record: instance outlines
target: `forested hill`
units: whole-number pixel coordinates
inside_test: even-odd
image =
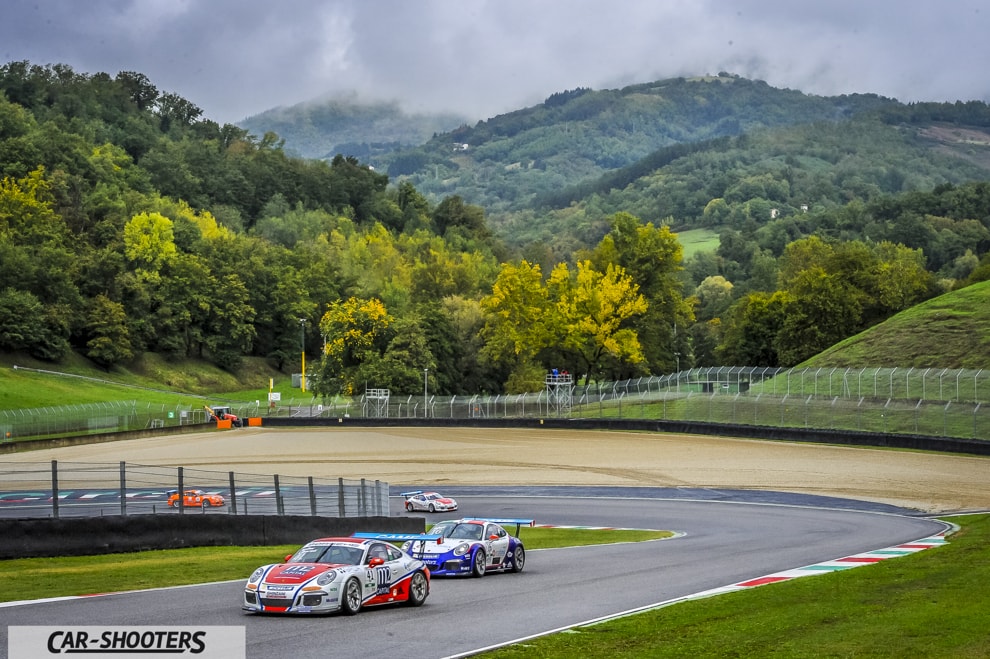
[[[391,151],[418,146],[429,140],[435,134],[449,131],[468,122],[469,118],[453,113],[417,113],[404,111],[397,102],[362,102],[354,98],[334,98],[321,101],[316,100],[287,107],[278,107],[245,119],[237,124],[257,136],[273,131],[284,141],[288,152],[306,158],[322,158],[330,160],[337,155],[351,156],[372,164]]]
[[[834,97],[811,96],[795,90],[773,88],[765,83],[723,74],[717,77],[669,79],[612,90],[578,89],[551,95],[545,102],[439,135],[421,147],[386,156],[375,166],[386,167],[391,177],[406,176],[421,190],[434,195],[457,194],[493,213],[526,207],[544,195],[635,163],[663,147],[747,133],[759,128],[844,119],[898,103],[872,94]]]
[[[139,72],[80,74],[65,66],[15,62],[0,66],[0,350],[55,362],[74,352],[109,370],[151,351],[168,359],[204,359],[234,371],[245,356],[266,358],[276,369],[297,369],[301,350],[316,357],[311,390],[324,395],[359,393],[368,386],[411,395],[424,389],[441,394],[538,390],[549,367],[565,368],[587,380],[615,380],[697,366],[791,366],[940,293],[990,279],[990,194],[986,104],[905,105],[872,96],[824,100],[728,76],[652,84],[606,93],[579,90],[551,97],[547,103],[430,140],[420,153],[446,178],[435,197],[423,194],[409,176],[389,176],[351,156],[315,161],[291,156],[278,134],[211,122],[193,102],[161,90]],[[511,194],[495,215],[455,193],[461,184],[487,195]],[[682,229],[694,227],[713,236],[709,247],[684,260]],[[630,157],[624,152],[648,138],[660,145]],[[513,212],[505,208],[538,196],[541,202]],[[507,228],[533,239],[509,244]]]

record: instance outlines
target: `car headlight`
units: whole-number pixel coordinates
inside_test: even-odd
[[[458,556],[462,556],[469,553],[471,545],[468,543],[462,543],[453,550],[453,554]]]
[[[252,574],[249,579],[249,583],[255,583],[260,580],[264,572],[264,568],[257,568]]]
[[[319,576],[316,582],[318,586],[324,586],[334,581],[338,573],[334,570],[332,571],[326,572]]]

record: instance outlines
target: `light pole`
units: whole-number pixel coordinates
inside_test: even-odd
[[[424,418],[428,417],[428,368],[424,368]]]
[[[301,350],[302,354],[301,375],[301,390],[304,394],[306,390],[305,351],[305,328],[306,318],[299,318],[301,326]]]

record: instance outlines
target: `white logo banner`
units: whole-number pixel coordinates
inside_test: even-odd
[[[77,626],[9,626],[8,631],[8,659],[33,659],[58,656],[84,656],[88,658],[147,659],[159,656],[192,657],[203,659],[244,659],[246,655],[246,632],[244,626],[165,627]]]

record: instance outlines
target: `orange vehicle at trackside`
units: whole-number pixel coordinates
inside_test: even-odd
[[[212,421],[230,421],[232,427],[242,427],[242,422],[239,417],[232,413],[231,408],[227,406],[214,406],[216,407],[204,406]]]
[[[185,489],[182,504],[183,507],[200,507],[204,508],[225,506],[225,500],[223,496],[218,494],[207,493],[199,489]],[[178,490],[169,490],[166,494],[168,495],[168,507],[178,508],[180,504]]]

